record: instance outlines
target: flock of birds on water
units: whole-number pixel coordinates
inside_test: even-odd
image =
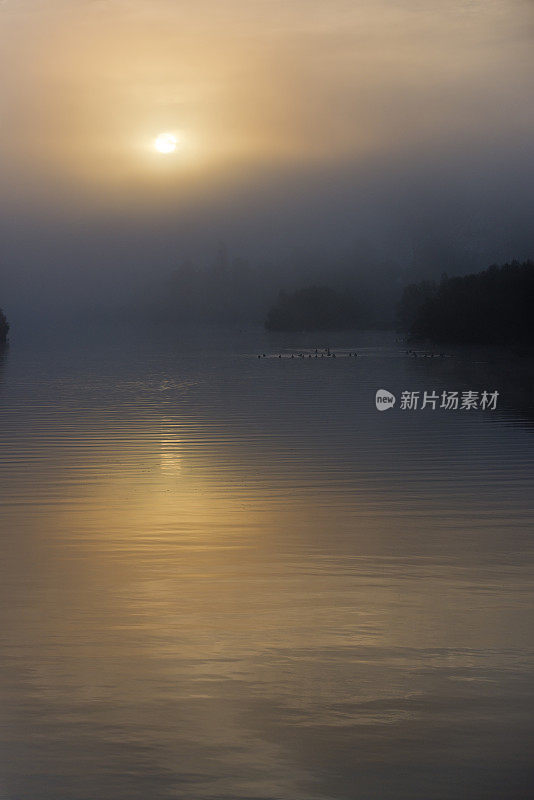
[[[336,354],[328,347],[319,349],[315,348],[315,353],[306,353],[302,352],[287,354],[278,353],[277,357],[271,354],[270,358],[278,357],[280,359],[284,358],[288,359],[323,358],[335,358],[340,357],[357,358],[359,353],[350,351]],[[419,353],[414,350],[410,349],[405,351],[406,355],[412,358],[446,358],[444,353]],[[257,356],[258,359],[267,358],[267,354],[263,353]]]
[[[315,354],[310,353],[306,354],[302,352],[295,354],[282,355],[280,352],[277,357],[280,358],[288,358],[292,359],[297,358],[335,358],[340,356],[333,352],[328,348],[321,349],[315,348]],[[342,354],[346,357],[356,358],[358,354],[355,351]],[[265,358],[267,357],[265,353],[257,355],[258,358]],[[274,355],[269,357],[275,357]]]
[[[432,352],[433,353],[418,353],[412,350],[407,350],[405,354],[417,359],[418,357],[425,358],[444,358],[446,357],[444,353],[437,354]]]

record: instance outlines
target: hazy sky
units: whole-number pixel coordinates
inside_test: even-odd
[[[206,0],[4,0],[0,4],[1,131],[0,304],[32,302],[43,294],[105,292],[152,269],[163,270],[184,256],[203,258],[224,238],[230,250],[271,262],[297,246],[335,251],[359,242],[361,248],[406,267],[409,260],[443,248],[481,261],[534,256],[533,211],[534,187],[534,6],[530,0]],[[162,130],[177,133],[182,145],[171,157],[157,154],[151,143]]]

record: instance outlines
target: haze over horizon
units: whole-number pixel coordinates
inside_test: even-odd
[[[0,0],[0,494],[2,541],[0,624],[0,800],[525,800],[533,796],[534,671],[534,0]]]
[[[276,286],[283,274],[299,274],[309,252],[317,275],[333,261],[372,283],[374,273],[397,280],[465,271],[534,254],[534,234],[530,219],[534,201],[533,10],[530,2],[390,2],[386,0],[259,2],[201,0],[194,4],[156,0],[101,2],[6,0],[0,5],[3,98],[0,208],[0,303],[12,315],[91,304],[118,305],[184,262],[210,263],[222,241],[231,255],[250,260]],[[154,138],[163,131],[177,132],[181,145],[171,156],[162,156],[153,149]]]

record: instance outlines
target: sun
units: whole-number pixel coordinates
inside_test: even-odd
[[[169,154],[175,151],[178,144],[178,140],[173,134],[169,133],[162,133],[157,136],[154,142],[154,146],[157,151],[162,154]]]

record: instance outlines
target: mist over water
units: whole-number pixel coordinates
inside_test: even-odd
[[[514,352],[475,346],[414,354],[392,332],[396,303],[406,284],[471,273],[534,255],[533,12],[531,0],[254,0],[3,0],[0,4],[1,145],[0,150],[0,307],[11,324],[9,346],[0,348],[0,482],[2,554],[0,565],[0,800],[526,800],[534,795],[533,483],[534,369],[529,347],[528,263],[470,282],[444,282],[424,313],[446,310],[434,329],[407,301],[431,293],[428,283],[408,294],[403,309],[406,325],[456,340],[510,342]],[[402,410],[405,392],[499,392],[496,410]],[[271,328],[355,324],[363,330],[332,333],[267,333],[262,324],[276,301]],[[469,311],[471,296],[481,314],[459,331],[456,299]],[[153,144],[162,133],[175,137],[176,151],[163,156]],[[377,389],[397,403],[382,413],[374,406]]]
[[[524,799],[532,790],[532,537],[534,461],[531,394],[497,351],[457,350],[440,359],[412,359],[390,333],[275,334],[252,329],[231,332],[198,330],[169,335],[60,338],[15,338],[3,360],[0,381],[3,528],[2,597],[2,795],[23,800],[131,800],[152,797],[402,800],[415,797]],[[375,411],[374,396],[379,387],[400,395],[403,390],[497,388],[501,394],[496,412]],[[337,359],[277,358],[326,345],[338,351]]]

